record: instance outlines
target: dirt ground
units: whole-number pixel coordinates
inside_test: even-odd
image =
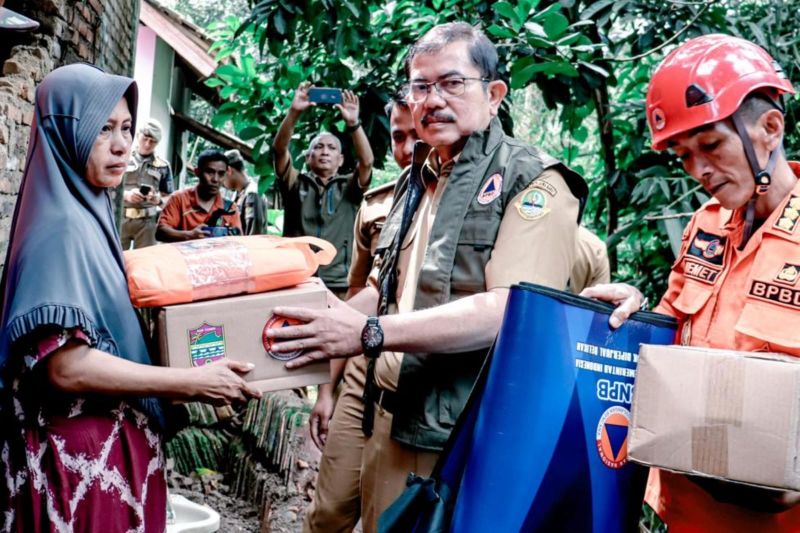
[[[221,514],[220,532],[231,533],[293,533],[301,531],[304,514],[310,503],[314,493],[320,455],[309,438],[304,438],[297,452],[297,457],[288,480],[283,479],[279,474],[263,472],[266,476],[264,505],[260,508],[255,504],[236,497],[231,490],[230,483],[225,474],[211,471],[193,472],[188,477],[173,471],[169,473],[169,489],[171,493],[182,495],[194,502],[207,505]]]

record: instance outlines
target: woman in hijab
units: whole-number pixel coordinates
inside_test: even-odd
[[[164,419],[156,396],[226,403],[260,395],[248,387],[240,375],[251,368],[234,360],[189,370],[151,367],[144,331],[130,300],[108,189],[119,184],[129,159],[138,89],[132,79],[109,75],[90,65],[72,65],[54,70],[38,87],[26,169],[18,196],[0,288],[3,298],[0,326],[0,531],[161,532],[166,528],[166,489],[161,434]]]

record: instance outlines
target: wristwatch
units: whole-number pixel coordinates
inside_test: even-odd
[[[360,118],[354,125],[350,126],[346,126],[345,131],[348,133],[352,133],[359,129],[362,125]]]
[[[364,355],[368,358],[377,358],[381,353],[384,341],[384,334],[377,316],[369,316],[362,331],[361,338],[361,342]]]

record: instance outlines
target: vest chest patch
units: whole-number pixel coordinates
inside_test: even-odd
[[[800,310],[800,289],[792,288],[758,280],[754,280],[749,291],[750,296],[763,301],[776,304],[796,310]]]
[[[686,277],[708,284],[715,283],[723,267],[725,248],[727,237],[716,235],[699,230],[693,239],[684,259],[684,273]]]
[[[775,282],[789,286],[795,286],[800,278],[800,265],[785,263],[774,279]]]
[[[150,167],[152,168],[147,169],[147,173],[151,176],[156,178],[160,178],[161,177],[161,173],[158,169],[154,168]]]
[[[503,178],[500,173],[495,173],[487,179],[481,188],[476,201],[481,205],[487,205],[492,202],[501,195],[502,191]]]
[[[727,237],[716,235],[699,230],[695,236],[688,251],[688,254],[698,259],[715,267],[722,267],[724,260],[725,248]]]

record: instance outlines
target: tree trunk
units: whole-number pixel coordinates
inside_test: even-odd
[[[609,118],[609,98],[607,86],[603,84],[593,91],[593,100],[600,130],[600,141],[601,153],[605,168],[606,184],[605,188],[607,209],[607,222],[606,227],[607,235],[611,236],[618,228],[620,204],[614,192],[614,183],[619,177],[614,150],[614,140],[612,124]],[[612,275],[617,271],[618,262],[617,247],[613,246],[608,249],[610,271]]]

